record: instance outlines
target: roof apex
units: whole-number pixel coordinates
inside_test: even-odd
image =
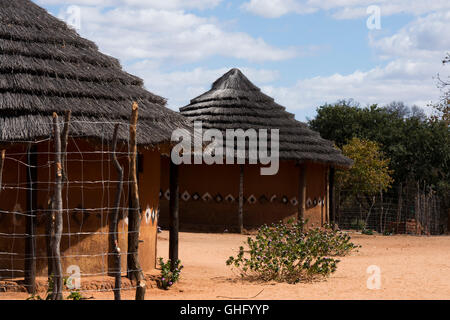
[[[230,89],[244,91],[260,91],[260,89],[256,86],[237,68],[233,68],[218,79],[214,82],[212,86],[212,90],[219,90]]]

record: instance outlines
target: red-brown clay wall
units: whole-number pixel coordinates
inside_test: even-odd
[[[102,150],[94,148],[92,143],[82,140],[76,140],[69,143],[68,147],[67,168],[69,184],[63,188],[64,226],[61,247],[63,272],[71,265],[79,266],[83,275],[100,275],[108,272],[108,260],[109,244],[108,240],[109,224],[109,215],[114,205],[117,175],[107,153],[102,154]],[[142,216],[140,255],[141,265],[144,271],[149,271],[155,268],[156,256],[156,220],[158,203],[160,155],[155,151],[143,151],[143,172],[139,174],[140,197]],[[54,168],[47,165],[53,161],[52,144],[44,143],[38,146],[38,182],[37,243],[37,274],[43,276],[47,274],[47,268],[45,236],[45,223],[49,200],[53,190]],[[0,194],[0,210],[26,212],[26,191],[17,189],[18,182],[22,188],[26,188],[26,167],[16,161],[27,162],[26,146],[16,146],[7,150],[3,180],[4,186],[15,186],[15,189],[5,189]],[[22,236],[15,239],[3,235],[0,239],[0,252],[15,252],[16,256],[0,255],[0,270],[24,270],[24,262],[25,240]],[[125,170],[124,179],[124,190],[122,194],[119,228],[119,246],[124,254],[127,249],[127,238],[128,176],[128,156],[122,153],[118,158]],[[26,217],[10,214],[0,214],[0,234],[21,235],[25,233]],[[0,277],[24,277],[22,272],[5,271],[0,273]],[[126,253],[122,258],[122,270],[126,271]],[[150,219],[145,216],[147,205],[150,210]]]
[[[182,230],[189,230],[215,232],[232,231],[236,230],[237,220],[240,169],[238,165],[181,165],[180,170],[180,226]],[[260,166],[254,165],[246,165],[244,171],[244,227],[248,229],[256,228],[264,224],[288,220],[297,216],[299,205],[299,169],[294,162],[281,162],[278,175],[272,176],[260,176]],[[326,204],[313,206],[314,200],[324,199],[326,195],[326,176],[327,168],[321,165],[307,164],[307,197],[311,200],[312,206],[307,208],[306,217],[312,224],[317,225],[326,222]],[[169,188],[169,158],[163,158],[162,162],[160,220],[160,224],[164,227],[168,227],[169,217],[169,202],[165,194]],[[202,197],[207,193],[213,198],[205,202]],[[183,194],[186,190],[189,195],[187,202],[183,198]],[[225,201],[228,194],[234,198],[233,202]],[[195,201],[192,197],[197,193],[201,199]],[[216,200],[217,195],[223,198],[220,202]],[[255,202],[248,201],[252,197]]]

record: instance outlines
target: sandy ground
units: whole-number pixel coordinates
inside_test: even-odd
[[[180,282],[168,291],[158,290],[153,283],[147,291],[146,299],[186,299],[199,300],[206,299],[249,298],[257,296],[256,299],[445,299],[450,300],[450,237],[374,236],[353,235],[353,241],[363,246],[358,252],[342,259],[335,274],[322,281],[292,285],[276,283],[264,284],[252,283],[241,281],[238,275],[225,265],[226,258],[235,253],[245,240],[246,236],[230,234],[204,234],[180,233],[180,258],[185,268]],[[368,290],[367,285],[368,274],[366,269],[373,264],[381,269],[381,288],[377,290]],[[158,255],[167,258],[168,248],[168,232],[159,234]],[[0,293],[0,299],[24,299],[28,295],[23,293]],[[114,296],[110,293],[95,293],[95,299],[110,299]],[[134,299],[134,292],[123,292],[123,298]]]

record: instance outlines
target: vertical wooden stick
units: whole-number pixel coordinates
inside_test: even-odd
[[[128,249],[128,274],[131,280],[135,279],[137,284],[136,295],[136,300],[144,300],[145,297],[146,285],[144,276],[140,266],[138,253],[139,241],[139,234],[141,222],[141,217],[139,201],[139,196],[137,174],[137,132],[138,110],[138,104],[134,101],[132,108],[132,114],[130,126],[130,170],[131,180],[130,197],[129,220]]]
[[[61,158],[61,140],[58,115],[54,112],[53,117],[54,139],[55,167],[55,187],[53,199],[54,199],[54,215],[55,219],[54,228],[54,235],[52,243],[52,252],[54,259],[54,265],[53,269],[54,273],[54,287],[52,296],[52,300],[62,300],[63,282],[63,277],[61,261],[60,247],[63,228],[62,213],[63,206],[62,203],[62,182],[63,176]]]
[[[299,207],[299,220],[303,221],[305,220],[306,206],[306,164],[301,164],[299,170],[299,192],[300,196]]]
[[[169,258],[171,261],[171,268],[175,268],[176,263],[179,258],[179,166],[170,161],[170,196],[169,209],[170,213],[169,222],[170,233],[169,246]]]
[[[329,200],[328,198],[329,204],[329,208],[330,222],[333,226],[336,222],[336,216],[335,195],[335,168],[331,166],[329,174]]]
[[[120,208],[121,195],[123,188],[123,169],[118,160],[116,155],[117,139],[118,134],[119,124],[116,124],[114,132],[113,140],[112,145],[112,155],[111,153],[112,161],[117,171],[118,179],[115,199],[115,203],[112,214],[110,217],[109,232],[110,246],[114,255],[113,258],[113,270],[115,277],[115,285],[114,294],[115,300],[121,300],[121,260],[119,244],[118,233],[119,207]]]
[[[238,231],[241,235],[243,233],[244,225],[243,221],[244,209],[244,165],[240,165],[240,168],[239,197],[238,220]]]
[[[64,126],[61,138],[61,148],[62,156],[61,163],[63,171],[62,170],[63,176],[63,181],[67,181],[68,177],[67,176],[66,167],[65,169],[67,154],[67,149],[69,132],[71,116],[71,111],[69,110],[65,112]]]
[[[28,164],[27,173],[27,209],[28,215],[26,219],[26,230],[27,236],[25,240],[25,282],[27,286],[27,289],[30,294],[36,294],[36,218],[35,211],[37,208],[37,191],[36,187],[37,175],[37,146],[34,144],[29,144],[27,151],[27,166]]]
[[[0,167],[0,194],[2,190],[2,179],[4,163],[6,152],[6,150],[2,150],[1,152]]]

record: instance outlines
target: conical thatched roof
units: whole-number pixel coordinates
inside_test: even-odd
[[[279,129],[280,145],[280,160],[295,160],[301,162],[314,162],[328,164],[340,167],[348,167],[352,165],[352,161],[341,154],[339,150],[335,148],[331,142],[320,137],[320,135],[308,128],[306,124],[296,121],[294,115],[287,112],[285,108],[275,103],[274,99],[262,93],[260,89],[253,84],[237,69],[232,69],[213,84],[211,90],[192,100],[189,105],[180,109],[181,114],[193,121],[202,121],[204,129],[213,128],[224,131],[228,129]]]
[[[19,141],[39,139],[48,136],[52,113],[56,111],[61,115],[66,110],[71,110],[73,119],[72,134],[98,138],[113,132],[113,121],[127,122],[130,117],[132,102],[137,100],[140,109],[138,144],[149,145],[170,140],[173,129],[186,126],[186,120],[177,113],[165,108],[166,100],[145,90],[142,80],[123,71],[118,60],[100,53],[97,46],[92,42],[82,38],[63,22],[52,16],[45,10],[28,0],[0,0],[0,141]],[[126,127],[121,132],[122,139],[127,139]],[[103,123],[98,125],[92,122]]]

